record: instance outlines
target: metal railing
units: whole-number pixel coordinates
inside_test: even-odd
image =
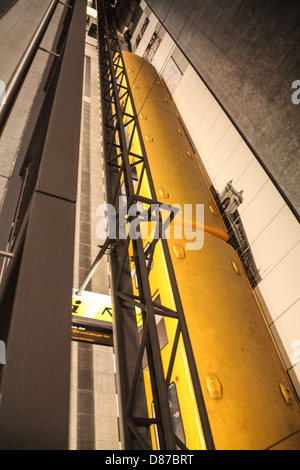
[[[28,72],[37,52],[58,4],[58,3],[62,3],[58,0],[52,0],[46,12],[20,60],[7,85],[5,91],[5,100],[0,100],[0,138],[1,136],[14,105]]]
[[[49,54],[54,55],[57,62],[63,50],[62,46],[65,40],[58,42],[57,47],[61,50],[51,51],[47,50],[41,47],[42,41],[47,31],[58,5],[61,4],[67,8],[72,9],[70,5],[63,3],[59,0],[51,0],[47,9],[35,32],[32,37],[25,50],[5,88],[5,99],[0,99],[0,139],[5,128],[28,73],[38,51],[42,50]],[[9,234],[5,248],[5,252],[12,252],[15,241],[33,192],[36,183],[40,162],[41,152],[36,152],[35,156],[30,162],[26,157],[20,172],[22,181]],[[10,256],[5,256],[0,265],[0,284],[10,260]],[[65,38],[68,28],[66,20],[64,30],[60,36]],[[47,125],[46,119],[40,123],[40,133],[42,128],[46,129]],[[51,69],[55,69],[56,63]],[[51,75],[49,80],[51,83]]]

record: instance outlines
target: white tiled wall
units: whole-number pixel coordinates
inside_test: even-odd
[[[299,241],[300,230],[299,225],[287,206],[285,204],[284,207],[279,211],[270,224],[266,225],[259,236],[252,242],[252,250],[256,259],[261,260],[261,265],[265,267],[265,272],[262,273],[264,278],[280,263],[290,250],[294,248]],[[264,249],[268,245],[268,250]]]
[[[114,357],[113,348],[99,345],[93,345],[94,359],[94,382],[95,404],[95,446],[96,450],[119,450],[120,446],[119,442],[118,419],[117,396],[116,391]]]
[[[162,31],[164,30],[160,30],[159,29],[158,34],[162,36],[162,42],[159,47],[155,55],[152,63],[155,68],[161,73],[165,67],[166,63],[174,49],[175,45],[172,39],[167,32]]]
[[[254,257],[262,278],[258,288],[263,297],[267,307],[265,315],[286,367],[300,397],[300,304],[299,300],[300,272],[300,230],[298,222],[258,161],[213,96],[191,66],[190,64],[184,72],[181,79],[172,92],[173,98],[216,191],[221,192],[228,181],[233,180],[233,186],[239,191],[243,190],[243,203],[238,209],[249,240]],[[162,36],[162,41],[152,62],[159,73],[163,75],[165,66],[175,47],[172,38],[165,32]],[[151,13],[143,44],[142,40],[135,52],[141,57],[155,28],[158,32],[160,27],[155,16]],[[141,25],[146,17],[145,11],[140,21]],[[145,10],[146,4],[142,1],[141,5]],[[140,30],[139,25],[136,30],[136,35]]]
[[[118,423],[118,408],[115,384],[115,376],[114,355],[112,347],[94,344],[91,348],[93,360],[92,359],[93,367],[92,373],[93,379],[93,388],[92,392],[94,407],[94,426],[95,450],[120,450]],[[69,442],[69,450],[78,450],[78,416],[82,411],[79,406],[78,385],[78,373],[80,365],[78,362],[78,353],[81,343],[72,340],[71,345],[71,380],[70,389]]]
[[[270,180],[268,178],[261,188],[257,188],[257,192],[253,196],[250,202],[241,214],[242,220],[247,231],[248,237],[250,243],[257,239],[266,227],[271,224],[273,220],[280,211],[286,204]],[[282,242],[285,243],[285,236]],[[252,184],[250,179],[248,184]],[[284,233],[286,231],[284,227],[283,229]],[[246,194],[247,189],[246,187],[245,192]]]
[[[300,325],[300,315],[299,317],[300,300],[298,300],[285,312],[284,316],[279,317],[274,323],[271,327],[272,330],[276,330],[280,336],[286,351],[283,357],[285,361],[287,367],[291,367],[295,361],[291,360],[292,358],[300,361],[300,356],[299,339],[295,333],[295,332],[299,331]],[[292,357],[295,355],[295,358]]]
[[[300,243],[299,243],[291,249],[263,279],[259,286],[266,302],[273,320],[275,322],[280,316],[281,320],[281,325],[284,320],[284,316],[288,309],[295,304],[299,298],[299,277],[300,255]],[[292,334],[299,336],[299,331],[296,324]],[[288,327],[290,322],[286,322]],[[300,339],[297,337],[294,339]],[[266,250],[268,249],[266,245]]]

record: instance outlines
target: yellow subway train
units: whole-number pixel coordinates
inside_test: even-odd
[[[267,327],[263,316],[236,252],[227,242],[227,236],[223,221],[195,156],[189,140],[173,107],[168,91],[153,66],[140,57],[128,52],[123,52],[128,78],[139,119],[157,199],[171,206],[176,205],[182,208],[200,205],[204,208],[204,223],[199,223],[199,242],[194,245],[187,227],[197,228],[190,215],[182,212],[179,225],[171,224],[168,239],[169,248],[189,333],[216,450],[300,449],[300,410],[298,400],[293,390]],[[205,449],[205,441],[189,372],[185,350],[180,337],[170,382],[169,393],[170,410],[176,434],[189,450]],[[166,307],[175,308],[161,242],[157,241],[149,277],[152,298]],[[178,320],[169,317],[157,317],[157,322],[162,360],[166,375]],[[143,372],[149,417],[155,417],[148,366],[145,358]],[[140,194],[151,198],[146,174],[142,175],[136,164],[137,179],[142,178]],[[147,223],[142,229],[145,250],[152,239],[153,232]],[[133,136],[132,151],[140,155],[140,144],[137,133]],[[155,425],[150,426],[153,449],[158,449]],[[130,262],[134,292],[138,293],[134,263]],[[126,105],[129,115],[131,111],[129,100]],[[138,326],[143,327],[137,311]]]

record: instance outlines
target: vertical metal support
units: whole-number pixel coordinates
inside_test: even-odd
[[[160,418],[158,427],[160,436],[160,443],[162,448],[169,449],[175,449],[176,447],[169,408],[166,383],[165,382],[156,327],[148,276],[143,247],[142,239],[138,238],[137,240],[133,241],[134,249],[137,255],[138,263],[138,275],[139,281],[141,302],[145,305],[149,326],[149,333],[151,348],[148,347],[148,358],[152,372],[152,384],[154,391],[154,400],[159,418]],[[123,116],[119,96],[118,85],[114,68],[114,52],[110,43],[112,27],[113,27],[112,16],[110,17],[111,23],[108,23],[107,12],[103,3],[103,12],[106,32],[108,32],[106,44],[108,55],[110,70],[112,71],[111,76],[114,98],[114,104],[116,111],[116,119],[118,123],[118,128],[124,167],[124,173],[127,196],[133,198],[135,194],[127,146],[125,129],[123,123]]]
[[[13,258],[14,254],[13,253],[5,252],[1,250],[0,251],[0,257],[2,257]]]
[[[7,85],[5,92],[5,104],[0,100],[0,137],[5,125],[21,87],[25,79],[36,53],[54,13],[58,3],[58,0],[52,0],[34,35],[20,60],[12,76]]]
[[[70,23],[63,55],[59,59],[57,84],[39,166],[37,176],[14,247],[14,256],[6,270],[0,290],[0,330],[7,329],[7,350],[6,365],[2,368],[0,412],[0,449],[60,450],[68,448],[71,326],[70,308],[73,283],[75,216],[82,95],[86,11],[86,0],[72,0],[73,9],[66,9],[70,14]]]
[[[133,449],[137,442],[140,448],[149,449],[149,443],[140,430],[155,422],[158,432],[160,449],[175,450],[177,445],[184,447],[175,434],[172,425],[168,397],[168,381],[172,370],[175,351],[166,378],[163,369],[155,318],[155,313],[178,319],[178,332],[183,338],[207,449],[213,449],[214,445],[186,324],[167,243],[163,236],[162,218],[159,212],[158,220],[160,236],[176,307],[176,311],[155,304],[151,296],[147,259],[141,238],[123,241],[117,240],[117,253],[111,257],[112,287],[115,316],[114,321],[114,337],[119,377],[119,393],[121,397],[121,430],[125,449]],[[121,181],[124,181],[125,191],[127,199],[127,211],[139,201],[147,205],[155,205],[160,209],[160,204],[157,200],[145,148],[121,50],[110,4],[108,0],[98,0],[98,29],[100,80],[102,100],[104,147],[108,203],[116,205],[117,198],[121,191]],[[136,397],[140,379],[144,350],[147,354],[156,418],[152,419],[136,414],[134,397]],[[142,311],[144,328],[143,335],[135,356],[129,364],[127,351],[134,328],[137,329],[136,321],[127,322],[129,317],[135,317],[135,306]],[[139,295],[133,296],[130,273],[125,268],[128,263],[128,250],[131,242],[135,263]],[[142,176],[146,175],[151,192],[151,199],[139,195]],[[137,132],[141,151],[140,156],[132,152],[133,132]],[[141,165],[140,180],[134,185],[132,170],[134,165]],[[132,114],[125,113],[126,105],[130,101]],[[126,140],[129,123],[131,124],[131,135]],[[129,223],[140,215],[127,218]],[[156,244],[152,245],[150,255],[151,257]],[[131,310],[126,310],[125,305],[131,306]]]

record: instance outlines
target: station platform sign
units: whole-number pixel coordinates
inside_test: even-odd
[[[83,291],[80,297],[76,295],[77,290],[73,288],[72,299],[72,306],[71,310],[72,320],[72,340],[95,344],[101,344],[111,346],[113,345],[112,316],[112,304],[110,296],[87,291]]]

